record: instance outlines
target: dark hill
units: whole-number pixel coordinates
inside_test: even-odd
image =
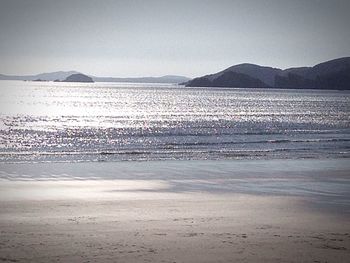
[[[282,75],[277,75],[275,79],[275,87],[286,88],[300,88],[327,89],[331,89],[350,90],[350,57],[346,57],[333,60],[318,64],[313,67],[299,68],[293,68],[284,70]]]
[[[228,68],[218,73],[211,75],[213,77],[217,77],[223,74],[228,72],[232,72],[244,74],[253,78],[256,78],[260,80],[264,83],[266,83],[262,86],[272,86],[274,85],[274,81],[276,74],[280,74],[283,70],[275,68],[256,65],[254,64],[245,63],[243,64],[239,64]]]
[[[350,57],[345,57],[318,64],[313,67],[307,67],[291,68],[283,70],[277,68],[267,67],[251,64],[241,64],[230,67],[220,72],[193,79],[193,80],[186,83],[186,86],[192,87],[196,86],[213,87],[235,87],[248,88],[253,87],[260,88],[264,87],[283,88],[305,89],[309,88],[316,89],[333,89],[350,90]]]

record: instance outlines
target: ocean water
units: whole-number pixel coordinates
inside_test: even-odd
[[[142,160],[185,160],[267,159],[338,158],[350,158],[350,92],[341,91],[243,89],[199,88],[186,88],[182,86],[161,84],[109,83],[71,83],[0,81],[0,162],[64,162]]]

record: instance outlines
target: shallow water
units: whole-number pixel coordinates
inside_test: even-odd
[[[342,91],[239,89],[187,88],[180,86],[157,84],[108,83],[95,83],[91,84],[9,81],[0,81],[0,162],[100,161],[187,159],[263,159],[285,158],[289,159],[310,158],[350,158],[350,93]]]
[[[349,178],[350,164],[347,159],[317,159],[279,160],[281,159],[261,160],[192,160],[188,161],[180,160],[139,162],[59,163],[54,162],[44,163],[32,163],[14,164],[2,163],[0,167],[0,200],[14,200],[18,198],[37,198],[38,200],[50,198],[54,195],[58,198],[64,198],[68,194],[70,198],[84,198],[95,193],[96,187],[103,186],[109,188],[104,190],[113,198],[128,198],[133,195],[140,199],[147,198],[148,194],[160,194],[165,198],[168,194],[205,193],[222,195],[231,193],[242,194],[276,196],[295,196],[308,200],[318,207],[326,207],[338,213],[350,214],[350,182]],[[85,187],[87,193],[81,193],[79,186]],[[71,185],[78,187],[78,191],[71,189]],[[66,187],[57,189],[62,185]]]

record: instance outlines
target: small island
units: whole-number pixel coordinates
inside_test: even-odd
[[[86,75],[79,73],[75,74],[73,74],[69,76],[61,82],[77,82],[92,83],[94,82],[92,78]]]

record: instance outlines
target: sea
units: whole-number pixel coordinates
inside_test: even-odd
[[[188,88],[181,85],[149,83],[71,83],[12,81],[0,81],[0,163],[75,162],[98,162],[184,160],[307,159],[350,158],[350,91],[310,90],[302,90],[219,88]]]
[[[151,190],[158,194],[205,193],[223,196],[230,193],[275,196],[292,196],[301,198],[313,207],[339,214],[350,215],[350,91],[217,88],[188,88],[180,85],[149,83],[75,83],[0,81],[0,200],[44,200],[56,193],[56,198],[64,198],[66,191],[53,188],[63,182],[84,181],[91,186],[87,190],[89,195],[94,192],[97,181],[113,180],[118,186],[131,179],[133,186],[137,182],[161,182],[164,187]],[[52,187],[36,189],[31,182],[56,181]],[[147,198],[147,189],[142,188],[126,192],[126,197],[139,192],[138,198]],[[70,198],[81,198],[80,194],[73,191]],[[119,200],[120,192],[110,197]]]

